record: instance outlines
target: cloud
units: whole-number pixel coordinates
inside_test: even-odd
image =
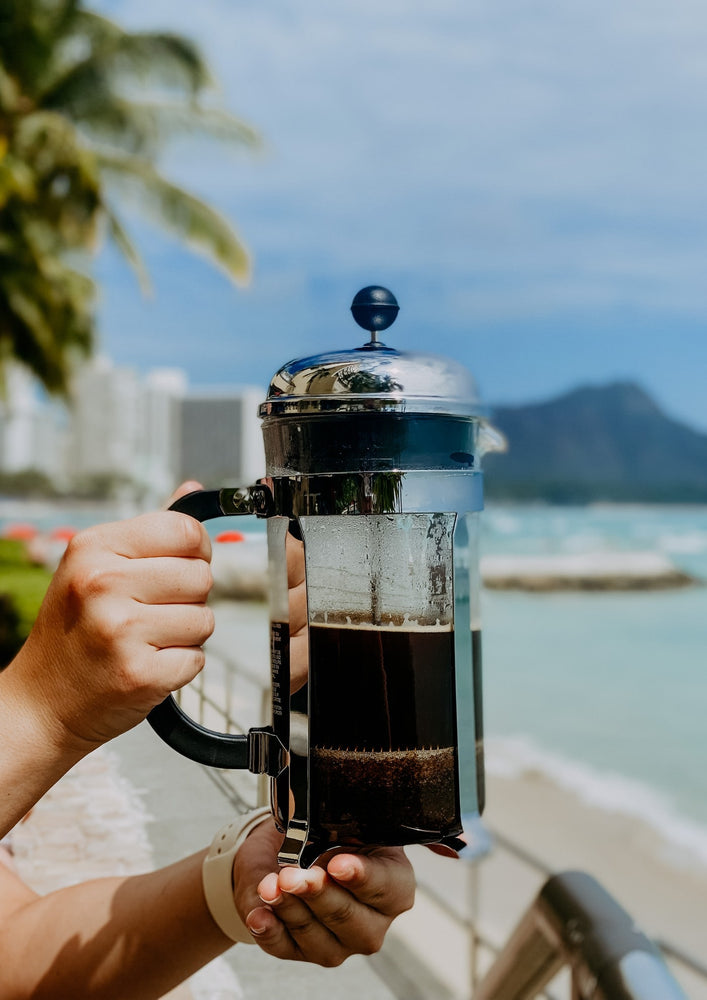
[[[514,0],[296,0],[202,0],[197,7],[172,0],[108,0],[102,5],[124,23],[140,27],[161,25],[196,36],[220,79],[224,103],[260,128],[266,140],[265,154],[253,159],[182,143],[165,161],[171,174],[209,197],[235,220],[255,255],[254,284],[246,296],[217,298],[255,330],[268,323],[275,338],[298,316],[308,319],[327,312],[359,277],[388,274],[412,300],[421,317],[433,314],[444,329],[541,322],[559,331],[573,313],[594,318],[598,328],[615,331],[620,321],[635,347],[643,316],[659,313],[668,325],[707,319],[704,273],[707,244],[707,10],[695,0],[576,1]],[[420,287],[434,301],[434,310],[420,302]],[[172,251],[157,248],[158,260],[171,260]],[[611,371],[612,351],[604,350],[604,369]],[[279,308],[267,297],[277,289]]]

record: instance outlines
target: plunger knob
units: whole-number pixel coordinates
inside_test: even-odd
[[[378,286],[367,286],[359,291],[354,297],[351,307],[351,311],[357,324],[371,333],[373,343],[377,332],[388,328],[395,320],[399,310],[399,306],[395,297],[388,289]]]

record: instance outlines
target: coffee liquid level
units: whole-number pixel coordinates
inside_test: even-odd
[[[450,626],[401,624],[377,628],[368,624],[310,624],[310,693],[311,701],[310,798],[313,829],[320,828],[330,842],[405,843],[432,841],[461,832],[457,789],[454,634]]]

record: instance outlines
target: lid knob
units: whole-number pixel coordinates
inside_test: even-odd
[[[351,311],[357,324],[371,333],[371,344],[376,343],[376,332],[389,328],[396,319],[399,309],[397,301],[392,292],[382,286],[367,286],[359,291],[355,296],[351,306]]]

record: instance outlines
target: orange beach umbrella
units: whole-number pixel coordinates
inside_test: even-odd
[[[63,541],[67,542],[71,540],[77,532],[77,530],[69,526],[60,526],[53,529],[50,533],[50,539],[54,541]]]
[[[35,538],[38,534],[38,530],[35,525],[23,522],[18,522],[6,525],[2,532],[2,537],[8,539],[24,541],[29,541]]]
[[[217,535],[215,539],[218,542],[224,542],[228,543],[237,542],[241,542],[245,540],[245,535],[237,530],[226,530]]]

